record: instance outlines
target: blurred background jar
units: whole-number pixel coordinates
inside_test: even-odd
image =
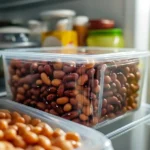
[[[87,40],[87,45],[89,46],[93,46],[108,47],[119,48],[123,48],[124,46],[124,42],[122,30],[118,28],[114,28],[116,29],[109,29],[103,30],[105,29],[101,30],[103,29],[99,30],[93,30],[89,31],[89,32]]]
[[[102,19],[98,20],[90,20],[89,23],[89,28],[87,41],[87,45],[89,46],[93,46],[108,47],[119,48],[123,48],[124,46],[124,40],[123,33],[122,29],[118,28],[115,28],[115,22],[112,20],[105,19]]]
[[[76,31],[73,30],[73,19],[76,14],[75,11],[71,10],[68,10],[64,9],[62,10],[58,10],[46,11],[41,13],[41,17],[44,23],[47,24],[48,31],[44,32],[42,32],[42,46],[46,47],[57,46],[78,46],[77,35]]]
[[[74,20],[74,29],[77,33],[78,39],[78,45],[81,46],[85,46],[86,44],[86,40],[88,33],[88,26],[89,18],[86,16],[77,16]]]

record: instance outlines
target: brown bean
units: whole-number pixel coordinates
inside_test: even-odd
[[[34,74],[28,75],[22,78],[20,78],[19,83],[19,85],[26,84],[31,84],[37,80],[40,76],[38,73],[36,74]]]
[[[120,93],[123,94],[121,93],[126,93],[127,91],[126,87],[122,87],[121,89],[120,87]]]
[[[42,80],[36,80],[36,85],[42,85],[43,84]]]
[[[63,105],[67,103],[69,100],[69,98],[67,97],[59,97],[61,98],[57,98],[56,103],[57,101],[57,104]]]
[[[76,82],[68,82],[65,84],[65,88],[68,89],[74,89],[76,86]]]
[[[84,74],[80,76],[79,77],[78,82],[77,80],[78,85],[83,85],[88,81],[88,77],[87,74]]]
[[[12,80],[16,81],[20,81],[18,80],[20,79],[18,75],[13,75],[12,78]]]
[[[107,99],[103,99],[103,103],[102,108],[106,108],[107,106]]]
[[[59,79],[53,79],[51,83],[53,86],[57,87],[61,85],[62,81]]]
[[[38,67],[38,63],[36,62],[35,62],[31,64],[31,68],[33,71],[37,71]]]
[[[38,65],[38,69],[39,73],[40,73],[44,72],[44,68],[41,64],[39,67]]]
[[[18,68],[16,71],[16,75],[21,76],[21,72]]]
[[[115,118],[117,116],[113,113],[109,113],[111,114],[108,114],[108,117],[111,119]]]
[[[73,106],[69,103],[68,103],[64,105],[63,109],[66,113],[67,112],[71,111],[72,107]]]
[[[56,87],[50,87],[47,89],[48,93],[56,93],[57,90]],[[46,87],[43,87],[42,86],[41,91],[42,89],[43,88],[43,91],[40,92],[42,92],[46,90]]]
[[[95,63],[93,59],[92,61],[88,62],[86,63],[88,64],[85,64],[86,69],[89,69],[94,67],[95,65]]]
[[[28,84],[24,84],[23,87],[26,91],[27,90],[30,88]]]
[[[106,84],[108,84],[113,81],[111,80],[110,75],[109,77],[108,75],[104,77],[104,83]]]
[[[95,93],[99,93],[100,91],[100,85],[98,85],[91,90]]]
[[[121,104],[119,100],[118,102],[118,98],[114,96],[110,97],[107,98],[107,103],[113,105],[119,105],[117,106],[121,107]]]
[[[92,69],[87,70],[87,74],[89,78],[94,78],[95,73],[95,69],[94,68],[90,68]]]
[[[139,85],[132,84],[130,85],[132,90],[135,92],[139,90]]]
[[[85,121],[87,121],[88,120],[88,116],[87,116],[84,114],[80,114],[79,116],[80,120]]]
[[[53,66],[55,70],[60,70],[64,67],[63,66],[62,62],[58,62],[60,61],[53,63]]]
[[[98,117],[93,117],[91,121],[90,120],[91,124],[92,125],[96,125],[99,121]]]
[[[75,68],[76,65],[75,62],[71,62],[70,64],[68,63],[69,64],[64,64],[63,67],[63,71],[66,73],[71,73],[75,70],[76,66]]]
[[[51,75],[52,74],[52,70],[51,66],[47,64],[47,65],[44,66],[44,70],[47,75]]]
[[[54,94],[49,94],[47,97],[47,101],[53,101],[56,97],[56,95]]]
[[[104,91],[103,96],[104,97],[108,97],[113,96],[113,92],[110,90],[108,91]]]
[[[135,75],[133,73],[129,73],[127,76],[128,79],[133,80],[135,79]]]
[[[25,99],[24,95],[18,93],[16,96],[16,101],[23,101]]]
[[[114,106],[112,105],[108,105],[107,108],[108,112],[112,112],[114,110]]]
[[[121,84],[119,80],[115,80],[114,82],[116,85],[117,89],[120,89],[121,88]]]
[[[58,88],[57,92],[57,96],[60,97],[62,97],[64,92],[64,84],[61,84]]]
[[[58,79],[62,79],[64,77],[65,73],[64,71],[59,70],[55,70],[53,73],[54,78]]]
[[[87,116],[90,116],[92,113],[92,108],[89,106],[85,106],[82,108],[82,112]]]
[[[45,73],[41,73],[41,78],[44,84],[45,82],[46,85],[50,85],[51,83],[50,79],[48,77]]]
[[[79,67],[76,72],[80,75],[85,74],[86,70],[85,66],[83,65]]]
[[[110,89],[111,88],[110,84],[104,84],[104,88],[106,89]]]
[[[89,83],[89,85],[93,88],[98,85],[99,85],[99,80],[95,79],[94,80],[90,80]]]
[[[64,84],[66,82],[72,81],[76,81],[78,79],[79,75],[76,73],[72,73],[68,75],[66,75],[64,76],[63,80]]]
[[[75,98],[70,98],[70,103],[75,106],[76,106],[78,102],[77,101]]]
[[[42,109],[40,110],[45,110],[46,106],[43,102],[38,102],[37,104],[37,108]]]
[[[112,73],[110,76],[112,81],[114,81],[112,82],[116,81],[117,77],[116,73]]]
[[[76,97],[77,102],[82,105],[84,104],[85,105],[89,105],[90,103],[88,99],[83,95],[82,94],[78,94]]]
[[[66,90],[64,93],[65,96],[70,97],[75,97],[78,93],[78,91],[76,90]]]
[[[63,118],[70,120],[75,118],[79,116],[79,112],[77,111],[72,111],[68,113],[62,115]]]
[[[138,81],[141,77],[139,70],[138,72],[135,73],[137,74],[135,74]]]
[[[107,109],[103,108],[102,111],[102,116],[106,115],[107,111]]]
[[[59,114],[53,109],[52,109],[48,112],[51,114],[58,116]]]
[[[51,105],[54,110],[59,114],[63,114],[64,112],[61,106],[59,106],[56,102],[52,102]]]
[[[117,73],[117,78],[120,82],[121,84],[125,84],[127,82],[127,78],[125,77],[123,73],[119,72],[121,73]]]

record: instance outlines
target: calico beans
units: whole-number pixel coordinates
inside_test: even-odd
[[[139,88],[140,72],[138,68],[139,59],[133,59],[114,61],[103,62],[97,61],[87,61],[86,63],[74,62],[75,61],[61,62],[60,58],[57,62],[45,61],[32,61],[18,60],[12,59],[9,65],[10,80],[9,83],[13,96],[13,100],[18,102],[32,107],[37,108],[46,112],[52,114],[77,122],[84,125],[92,126],[108,118],[113,118],[126,112],[127,111],[134,110],[139,106],[137,101]]]
[[[64,132],[61,128],[57,128],[53,130],[47,123],[43,122],[39,119],[33,118],[27,115],[23,115],[17,112],[11,112],[7,110],[0,110],[0,150],[72,150],[81,146],[80,137],[78,133],[72,132]]]

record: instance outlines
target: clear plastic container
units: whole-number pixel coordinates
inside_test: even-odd
[[[7,109],[11,111],[17,111],[24,114],[27,114],[35,118],[39,118],[43,121],[49,124],[53,129],[58,128],[60,128],[67,132],[68,131],[73,131],[79,133],[79,134],[81,137],[81,147],[75,150],[113,150],[110,140],[108,139],[101,133],[92,129],[88,128],[84,126],[79,125],[75,123],[68,121],[65,120],[52,115],[48,115],[48,114],[38,110],[28,107],[9,101],[11,100],[1,99],[0,102],[0,109]]]
[[[118,49],[90,48],[83,47],[78,49],[58,48],[36,49],[22,50],[22,52],[16,52],[8,51],[4,52],[4,62],[7,92],[9,97],[13,100],[26,105],[37,108],[44,111],[73,121],[88,126],[93,126],[100,122],[108,119],[112,119],[125,113],[139,108],[141,100],[142,82],[145,73],[144,64],[149,55],[149,53],[145,51],[137,51],[125,49],[120,49],[117,53]],[[66,54],[68,51],[76,54]]]

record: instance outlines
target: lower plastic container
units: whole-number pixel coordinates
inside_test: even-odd
[[[123,49],[121,52],[115,52],[119,49],[88,48],[84,47],[82,48],[70,49],[64,48],[55,48],[24,50],[18,52],[6,51],[3,53],[7,92],[10,99],[23,104],[45,111],[45,112],[59,116],[87,126],[93,126],[105,120],[114,118],[132,110],[135,110],[139,108],[141,101],[141,92],[143,88],[142,80],[145,74],[144,64],[149,54],[148,52]],[[73,52],[76,54],[68,54]],[[63,53],[61,52],[67,52],[67,54]]]
[[[99,132],[81,125],[68,121],[52,115],[49,115],[46,113],[32,108],[18,104],[14,102],[7,100],[1,99],[0,102],[0,109],[6,109],[10,111],[16,111],[22,114],[26,114],[33,117],[34,118],[38,118],[47,123],[54,129],[56,128],[60,128],[67,132],[68,131],[73,131],[78,133],[81,137],[81,147],[76,150],[113,150],[110,140],[107,139],[104,135]]]

